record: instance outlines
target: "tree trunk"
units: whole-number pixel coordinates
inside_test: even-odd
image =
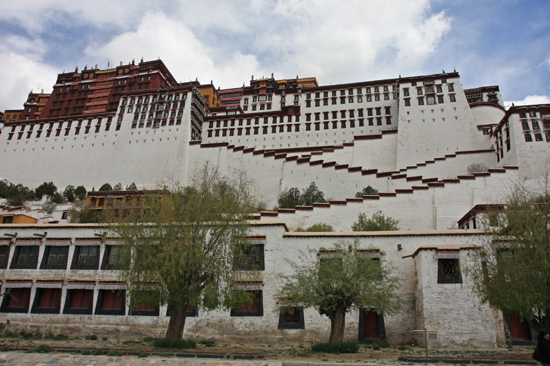
[[[183,332],[186,320],[186,316],[187,304],[179,304],[171,307],[170,318],[168,328],[166,332],[166,338],[174,340],[181,340],[183,337]]]
[[[330,316],[331,324],[331,331],[330,335],[329,344],[335,344],[343,342],[344,338],[345,322],[345,317],[346,311],[342,308],[337,308],[331,318]]]

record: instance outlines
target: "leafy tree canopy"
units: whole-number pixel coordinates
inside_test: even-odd
[[[137,187],[135,183],[133,182],[125,188],[127,189],[125,190],[137,190]]]
[[[69,202],[74,202],[75,198],[75,188],[73,185],[69,185],[64,189],[63,194],[63,196],[66,197]]]
[[[278,202],[279,208],[294,208],[299,205],[303,205],[310,206],[314,203],[325,203],[324,193],[317,188],[315,182],[311,182],[311,184],[305,189],[303,189],[301,193],[298,188],[291,188],[290,190],[281,192],[278,198]]]
[[[106,183],[102,185],[99,189],[99,191],[111,191],[113,190],[112,186],[108,183]]]
[[[535,326],[550,329],[550,207],[549,203],[550,195],[547,190],[543,195],[530,193],[525,187],[518,187],[509,196],[503,207],[486,213],[482,221],[489,239],[484,246],[473,254],[476,265],[469,269],[475,284],[474,288],[483,301],[507,314],[534,321]]]
[[[376,195],[380,192],[378,190],[369,185],[367,187],[363,188],[364,189],[360,192],[357,192],[355,196],[358,198],[360,198],[366,195]]]
[[[57,191],[58,190],[56,186],[55,186],[53,182],[45,182],[38,186],[35,190],[35,194],[38,199],[40,199],[45,195],[51,198]]]
[[[334,232],[334,228],[330,225],[325,223],[316,223],[305,229],[299,228],[294,231],[298,232]]]
[[[390,231],[399,230],[398,225],[398,220],[394,220],[392,217],[386,216],[380,211],[374,213],[371,217],[367,218],[366,213],[360,213],[358,216],[358,220],[352,224],[352,231]]]
[[[76,187],[75,191],[74,192],[75,195],[78,200],[84,200],[86,197],[87,192],[84,186],[81,185],[81,186]]]
[[[194,179],[192,184],[186,187],[174,186],[160,198],[156,196],[146,197],[146,204],[134,214],[110,226],[112,234],[123,238],[127,244],[127,258],[131,259],[120,273],[123,280],[136,285],[128,290],[135,304],[152,302],[167,304],[171,312],[166,338],[181,339],[185,324],[187,305],[197,309],[211,309],[233,306],[251,298],[250,291],[235,291],[236,273],[233,265],[244,262],[246,250],[240,250],[248,231],[247,217],[254,203],[250,194],[250,184],[244,174],[232,179],[222,176],[207,166]]]
[[[402,304],[402,299],[396,294],[399,286],[397,277],[392,274],[394,269],[385,262],[373,259],[356,242],[338,242],[329,250],[311,250],[307,253],[302,253],[302,258],[313,257],[321,257],[313,263],[300,263],[290,262],[294,270],[293,274],[288,276],[281,292],[281,297],[289,300],[281,303],[281,307],[289,309],[313,307],[331,319],[331,331],[329,343],[342,343],[345,327],[345,314],[352,308],[373,308],[377,313],[390,314],[397,312]]]

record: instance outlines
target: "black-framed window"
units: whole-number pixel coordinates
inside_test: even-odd
[[[10,246],[8,245],[3,245],[1,246],[0,247],[0,269],[6,269],[8,263]]]
[[[33,246],[16,246],[13,258],[11,264],[10,269],[36,269],[38,260],[39,246]]]
[[[198,310],[190,304],[188,304],[186,310],[186,317],[197,317],[198,315]],[[171,306],[168,306],[167,309],[166,316],[169,317],[171,316]]]
[[[106,245],[104,255],[101,268],[109,270],[112,269],[122,269],[128,262],[128,257],[127,252],[128,248],[120,245]]]
[[[43,269],[66,269],[67,263],[68,252],[69,246],[46,246],[44,254],[40,268]]]
[[[0,308],[0,312],[8,312],[23,313],[27,313],[29,309],[30,293],[30,288],[9,288],[5,290],[3,297],[2,305]]]
[[[93,300],[93,290],[87,289],[68,289],[63,314],[92,314]]]
[[[247,301],[235,308],[231,309],[231,316],[237,316],[241,317],[250,316],[263,316],[263,294],[262,290],[253,290],[255,291],[250,291],[251,295],[250,301]]]
[[[293,308],[289,309],[281,310],[279,320],[278,329],[305,329],[303,309]]]
[[[439,258],[438,261],[438,283],[462,283],[462,278],[460,270],[459,259],[453,258],[454,259],[448,258]]]
[[[159,314],[159,305],[153,302],[139,303],[136,304],[134,300],[132,300],[132,305],[129,312],[129,315],[136,316],[158,316]]]
[[[34,313],[59,314],[60,310],[61,292],[61,288],[37,288],[31,312]]]
[[[108,290],[99,290],[98,298],[96,308],[95,315],[125,315],[126,303],[125,305],[126,294],[125,290]]]
[[[244,244],[238,246],[237,252],[235,258],[234,265],[234,269],[239,270],[256,270],[260,271],[265,269],[264,252],[264,244]]]
[[[75,252],[73,258],[71,269],[86,269],[97,270],[99,262],[99,252],[100,246],[96,245],[90,246],[75,246]]]

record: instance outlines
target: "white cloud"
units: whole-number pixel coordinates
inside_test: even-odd
[[[52,85],[55,83],[56,76],[60,71],[42,63],[40,60],[35,60],[31,57],[11,52],[0,52],[0,59],[2,59],[2,67],[0,67],[0,80],[2,80],[2,86],[0,89],[0,110],[11,109],[22,109],[27,96],[30,91],[39,92],[43,89],[47,93],[51,92]]]
[[[517,106],[520,105],[529,105],[546,104],[550,104],[550,97],[545,95],[529,95],[522,100],[512,101],[505,101],[504,103],[506,108],[510,107],[513,104]]]
[[[138,61],[142,57],[146,60],[161,58],[178,81],[189,81],[198,78],[203,84],[213,80],[217,86],[223,83],[226,87],[239,86],[243,80],[248,80],[250,76],[259,67],[255,56],[242,54],[239,50],[225,56],[220,64],[214,62],[215,49],[200,42],[192,31],[184,24],[159,12],[149,12],[143,18],[135,31],[127,32],[119,35],[106,44],[88,46],[84,53],[91,57],[100,57],[106,60],[110,60],[112,64],[118,64],[118,61],[134,58]]]

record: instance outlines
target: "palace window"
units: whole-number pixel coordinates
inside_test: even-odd
[[[69,246],[50,246],[45,246],[45,250],[40,269],[66,269],[68,253]]]
[[[159,305],[153,302],[134,303],[134,300],[132,300],[133,305],[130,310],[130,314],[128,315],[139,316],[158,316],[159,314]]]
[[[449,251],[437,251],[438,265],[438,283],[462,283],[462,278],[460,269],[459,260],[460,252],[456,251],[451,252]]]
[[[26,313],[28,312],[30,296],[30,285],[29,288],[10,288],[6,289],[3,298],[2,305],[0,309],[1,312],[7,312]]]
[[[125,295],[126,295],[124,290],[112,290],[104,289],[99,291],[98,299],[95,314],[98,315],[125,315]]]
[[[93,290],[87,289],[68,289],[63,314],[92,314],[93,298]]]
[[[31,313],[40,313],[59,314],[60,310],[61,290],[60,288],[37,288],[36,293]]]
[[[281,310],[279,320],[278,329],[305,329],[304,320],[303,310],[298,308],[291,308],[289,309]]]
[[[9,245],[1,245],[0,248],[0,269],[6,269],[7,267],[9,255],[9,251],[10,247]],[[6,218],[7,217],[4,217],[4,221]],[[10,218],[13,219],[13,216]]]
[[[16,246],[14,254],[10,268],[15,269],[36,269],[37,265],[39,246]]]
[[[250,299],[239,306],[231,310],[231,316],[247,317],[250,316],[263,316],[263,299],[262,290],[255,290],[250,292]]]
[[[76,269],[97,270],[99,262],[99,245],[88,246],[84,246],[80,245],[75,247],[75,251],[71,268]]]
[[[247,241],[249,243],[242,244],[238,244],[234,260],[234,269],[239,270],[251,270],[262,271],[265,269],[264,254],[264,248],[265,238],[248,238]]]
[[[128,263],[128,257],[126,252],[124,252],[128,249],[121,245],[107,245],[105,249],[102,266],[101,268],[109,270],[114,269],[122,269],[123,266]]]

